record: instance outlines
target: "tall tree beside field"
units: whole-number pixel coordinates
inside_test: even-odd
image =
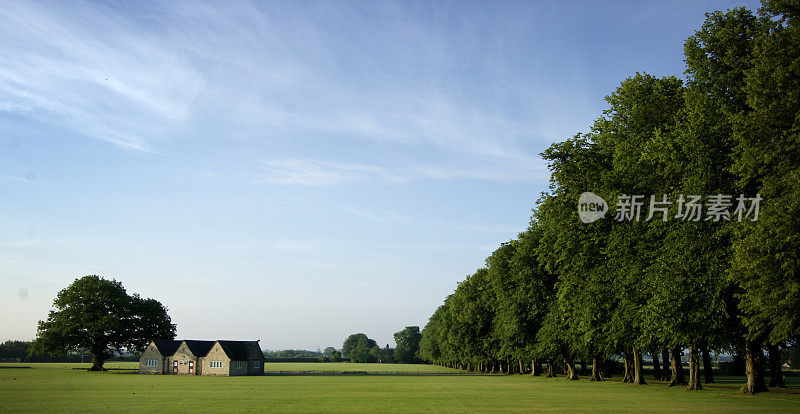
[[[349,336],[345,341],[343,345],[342,352],[343,357],[351,360],[351,362],[366,362],[372,358],[371,350],[377,345],[376,341],[372,340],[362,333],[357,333]]]
[[[549,274],[558,274],[558,289],[555,293],[556,280],[554,276],[549,289],[550,295],[558,300],[567,316],[567,325],[582,354],[592,360],[591,381],[602,381],[601,363],[611,352],[607,327],[617,303],[615,290],[606,267],[605,247],[613,222],[608,218],[590,223],[581,223],[576,210],[581,192],[590,191],[606,199],[611,199],[606,192],[603,178],[611,168],[610,154],[602,149],[590,136],[578,135],[571,139],[551,145],[542,155],[551,171],[551,193],[539,200],[534,217],[542,235],[532,253],[540,260]],[[539,318],[540,324],[544,317],[543,313]],[[549,290],[540,288],[538,293]]]
[[[760,363],[763,359],[762,344],[767,343],[773,350],[780,342],[800,336],[800,240],[797,233],[800,228],[800,104],[800,4],[796,1],[781,1],[769,0],[764,2],[762,23],[768,28],[756,34],[753,44],[752,66],[746,70],[745,85],[746,103],[750,110],[735,117],[736,171],[739,175],[741,192],[751,196],[758,192],[762,198],[761,210],[757,221],[738,223],[733,245],[732,277],[742,288],[740,308],[747,331],[747,367],[748,381],[743,390],[752,393],[766,390],[762,379],[763,367]],[[773,364],[773,385],[781,386],[780,364]]]
[[[418,326],[408,326],[405,329],[394,334],[396,346],[394,350],[394,357],[398,362],[405,363],[414,363],[418,362],[418,355],[420,346],[421,334]]]
[[[667,227],[660,224],[661,214],[647,220],[645,203],[649,203],[649,196],[665,194],[665,184],[671,181],[661,159],[653,156],[657,151],[660,137],[674,129],[678,123],[684,106],[682,82],[674,77],[659,78],[646,74],[637,74],[624,81],[606,100],[611,106],[594,125],[591,137],[610,158],[610,168],[603,177],[604,187],[618,199],[608,200],[616,205],[617,214],[628,212],[628,216],[615,219],[608,236],[606,248],[607,266],[615,287],[617,307],[613,311],[610,322],[610,342],[615,353],[622,353],[627,370],[623,381],[645,385],[642,360],[643,350],[652,348],[655,338],[645,333],[649,321],[645,309],[654,289],[650,269],[658,259],[657,247]],[[637,196],[642,210],[637,213],[634,198],[622,199],[622,195]],[[628,210],[623,210],[622,201],[628,201]]]
[[[103,370],[103,364],[108,358],[125,350],[132,352],[141,352],[151,339],[174,339],[176,327],[172,324],[165,307],[154,299],[143,299],[136,294],[132,296],[128,295],[120,282],[91,275],[76,280],[69,286],[58,293],[53,305],[55,309],[50,311],[47,320],[39,322],[37,336],[31,347],[31,354],[62,354],[80,349],[87,349],[93,356],[91,370]]]
[[[525,366],[530,362],[533,370],[531,375],[537,375],[538,357],[536,350],[536,337],[551,303],[554,299],[553,293],[556,280],[556,276],[546,271],[538,259],[537,250],[539,248],[542,231],[538,223],[533,221],[528,230],[520,234],[518,239],[508,244],[513,247],[504,273],[497,271],[505,266],[495,266],[500,257],[490,258],[487,262],[490,266],[490,279],[497,299],[496,312],[495,334],[504,353]]]

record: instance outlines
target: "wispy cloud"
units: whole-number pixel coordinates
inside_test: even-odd
[[[367,182],[398,183],[406,181],[406,179],[389,171],[384,168],[372,165],[352,163],[336,163],[318,160],[307,160],[292,159],[284,160],[264,161],[263,170],[256,182],[261,183],[287,185],[332,185]]]
[[[339,209],[360,218],[371,222],[388,224],[389,223],[401,225],[406,228],[412,227],[419,228],[440,230],[450,232],[491,233],[495,233],[514,234],[519,232],[519,226],[485,223],[432,222],[428,222],[422,221],[418,218],[402,216],[389,211],[372,212],[362,209],[358,209],[350,207],[340,207]]]
[[[190,116],[191,103],[204,83],[202,75],[190,67],[185,57],[173,50],[169,42],[156,36],[128,17],[124,17],[110,8],[94,6],[88,3],[56,3],[4,2],[0,10],[0,34],[4,51],[0,59],[0,93],[4,98],[0,109],[7,112],[20,112],[94,138],[114,143],[123,147],[138,150],[150,150],[150,140],[160,138],[170,125],[185,122]]]
[[[29,177],[23,178],[5,174],[0,174],[0,179],[11,181],[20,182],[30,183],[31,182],[35,182],[35,178],[34,176],[32,180],[31,177]]]
[[[176,137],[187,139],[210,130],[225,131],[204,138],[222,141],[233,139],[270,140],[312,133],[320,139],[398,144],[420,152],[430,148],[460,156],[473,156],[504,161],[507,168],[540,162],[519,143],[543,139],[530,131],[548,130],[540,123],[521,120],[530,118],[508,116],[500,106],[487,104],[480,96],[464,99],[465,87],[472,94],[493,84],[451,87],[452,73],[463,65],[465,56],[456,55],[436,29],[422,24],[409,24],[409,12],[390,5],[370,11],[381,15],[382,23],[346,7],[318,4],[311,11],[301,4],[277,5],[234,2],[219,8],[217,3],[157,3],[137,8],[96,3],[53,3],[9,2],[0,7],[0,34],[4,51],[0,58],[0,111],[14,112],[129,149],[158,152],[158,142]],[[316,181],[361,181],[382,173],[344,167],[339,175],[317,176]],[[435,176],[489,176],[481,172],[459,173],[428,170]],[[363,28],[353,29],[336,26],[344,18],[358,19]],[[277,181],[307,182],[298,176],[286,175]],[[499,71],[494,61],[482,63],[482,70]],[[379,47],[368,39],[383,38],[392,47]]]
[[[254,181],[260,184],[318,186],[328,186],[361,183],[399,184],[428,179],[440,180],[463,179],[472,179],[490,181],[517,181],[546,180],[548,176],[543,165],[539,163],[510,167],[508,161],[499,166],[500,161],[490,159],[478,160],[487,164],[478,166],[436,165],[414,166],[392,168],[356,163],[337,163],[313,159],[264,160],[261,170]]]

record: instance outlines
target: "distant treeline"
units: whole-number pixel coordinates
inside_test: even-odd
[[[275,357],[265,356],[265,362],[295,362],[306,363],[329,362],[337,362],[323,356],[313,357]]]
[[[88,352],[82,352],[59,355],[48,354],[42,355],[31,356],[29,352],[32,342],[30,341],[9,340],[0,344],[0,361],[8,361],[17,359],[21,362],[59,362],[70,363],[91,362],[93,356]],[[138,355],[124,355],[111,358],[110,361],[138,361]]]
[[[324,357],[324,355],[321,351],[299,350],[291,349],[275,351],[276,350],[267,350],[269,349],[263,351],[265,357],[270,358],[316,358]]]
[[[263,352],[266,362],[336,362],[338,359],[327,356],[321,351],[286,349],[288,350],[281,350],[277,351],[271,350],[264,350]]]

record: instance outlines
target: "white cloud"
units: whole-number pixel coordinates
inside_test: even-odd
[[[262,169],[254,181],[260,184],[315,186],[330,186],[360,183],[401,184],[413,181],[433,179],[437,180],[468,179],[509,182],[516,181],[547,180],[548,176],[544,167],[540,162],[532,162],[528,165],[510,166],[511,162],[487,158],[476,163],[486,162],[485,166],[479,165],[479,167],[450,165],[431,165],[411,166],[391,169],[375,165],[352,163],[338,163],[312,159],[269,160],[262,163]]]
[[[192,101],[203,85],[203,77],[164,39],[153,36],[129,19],[107,9],[86,4],[9,2],[0,7],[0,34],[4,51],[0,58],[0,93],[5,97],[0,109],[7,112],[20,112],[88,136],[138,150],[149,150],[150,140],[159,138],[170,125],[183,123],[189,119]]]
[[[13,112],[128,149],[157,152],[159,141],[200,137],[224,146],[227,140],[287,141],[310,135],[321,141],[364,144],[365,150],[391,151],[399,147],[408,154],[443,154],[432,165],[408,166],[401,169],[383,165],[352,164],[307,158],[307,154],[295,153],[291,159],[266,162],[259,182],[275,184],[328,185],[362,182],[400,183],[420,179],[473,179],[499,181],[539,180],[546,175],[542,162],[530,151],[553,127],[520,107],[515,116],[508,116],[506,107],[493,102],[492,82],[519,82],[494,75],[503,68],[492,59],[457,55],[436,27],[408,23],[408,10],[386,5],[381,25],[354,10],[320,4],[310,11],[300,4],[281,6],[235,2],[220,8],[218,3],[167,3],[131,8],[90,3],[79,4],[10,2],[0,7],[0,37],[5,53],[0,56],[0,111]],[[490,71],[486,84],[475,85],[450,78],[466,63]],[[350,38],[350,29],[330,24],[343,21],[345,15],[363,25],[364,38]],[[374,37],[392,46],[388,49],[369,40]],[[501,84],[498,95],[509,85]],[[537,102],[533,109],[546,106]]]
[[[403,177],[392,173],[381,167],[371,165],[351,163],[336,163],[318,160],[310,160],[291,159],[287,160],[264,161],[264,170],[256,182],[269,184],[292,185],[334,185],[365,182],[398,183],[406,181]]]

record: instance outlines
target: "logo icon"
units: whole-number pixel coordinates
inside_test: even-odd
[[[587,224],[592,223],[603,218],[608,210],[608,204],[603,198],[591,192],[585,192],[580,195],[578,202],[578,214],[581,221]]]

